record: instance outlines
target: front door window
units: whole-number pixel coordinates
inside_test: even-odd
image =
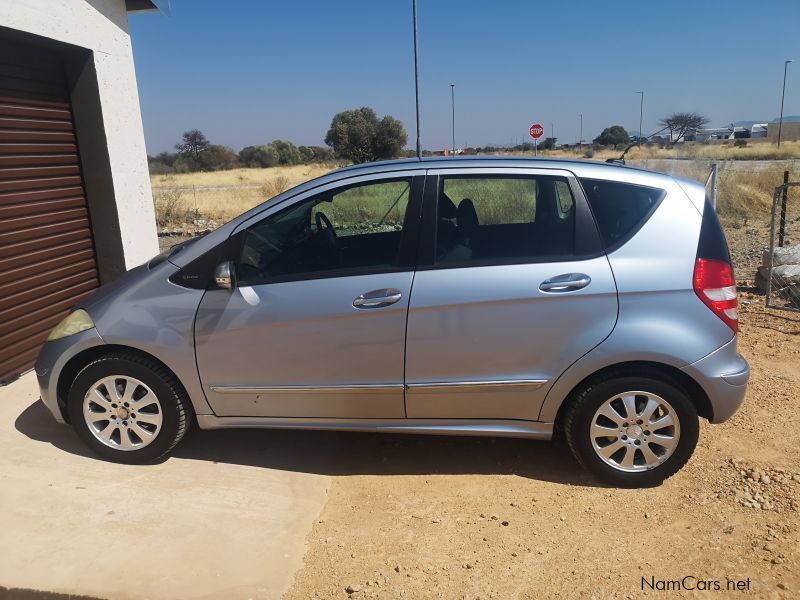
[[[242,284],[247,285],[321,277],[330,277],[393,271],[400,265],[400,244],[410,192],[411,179],[398,179],[340,188],[313,196],[266,218],[247,231],[240,262],[239,278]]]

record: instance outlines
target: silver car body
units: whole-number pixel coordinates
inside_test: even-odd
[[[96,327],[44,345],[36,366],[42,398],[57,420],[65,421],[64,402],[70,379],[91,357],[115,347],[133,348],[156,358],[177,376],[189,395],[200,427],[331,428],[520,436],[548,439],[565,398],[586,378],[619,364],[655,364],[672,371],[692,393],[701,415],[716,423],[729,419],[743,400],[750,369],[736,349],[736,334],[704,305],[691,287],[705,198],[703,187],[696,182],[627,167],[587,161],[484,159],[396,161],[343,169],[301,185],[254,208],[159,263],[138,267],[81,302]],[[587,205],[578,180],[585,178],[633,183],[665,190],[664,199],[644,224],[624,245],[606,254],[571,262],[498,265],[443,269],[410,268],[396,272],[303,280],[223,289],[195,289],[174,284],[169,278],[262,218],[321,191],[356,182],[409,176],[428,183],[440,174],[556,174],[568,179],[577,203]],[[553,295],[537,288],[546,279],[568,273],[588,274],[592,283],[567,295]],[[371,291],[391,288],[402,296],[399,301],[378,310],[360,311],[353,307],[354,298]]]

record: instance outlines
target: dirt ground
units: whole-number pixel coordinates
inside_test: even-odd
[[[750,287],[764,236],[764,224],[729,231],[741,292],[740,350],[751,364],[752,376],[745,404],[731,420],[718,426],[703,423],[699,445],[689,465],[657,489],[627,490],[604,487],[578,467],[565,444],[521,440],[340,434],[328,448],[337,457],[327,503],[309,536],[306,557],[286,598],[510,598],[639,597],[644,593],[717,598],[730,592],[754,597],[787,598],[800,596],[800,444],[800,314],[764,309],[764,297]],[[675,579],[688,588],[675,591]]]

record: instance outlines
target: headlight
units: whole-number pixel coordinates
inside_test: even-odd
[[[57,325],[49,335],[47,339],[49,341],[57,340],[89,329],[93,328],[94,324],[88,313],[82,309],[78,309],[71,313]]]

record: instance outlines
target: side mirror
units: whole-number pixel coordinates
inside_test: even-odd
[[[226,261],[219,264],[215,269],[214,276],[215,281],[218,287],[224,289],[230,289],[234,288],[236,284],[235,277],[235,269],[232,261]]]

